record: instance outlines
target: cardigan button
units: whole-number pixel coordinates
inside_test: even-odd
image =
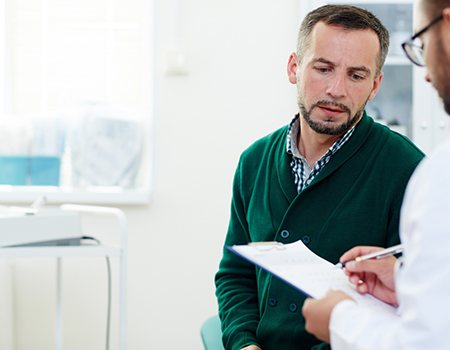
[[[282,230],[280,234],[283,239],[284,239],[288,238],[290,234],[288,230]]]
[[[290,312],[295,313],[298,309],[298,308],[297,304],[293,303],[292,302],[289,306],[289,308]]]
[[[308,235],[304,235],[302,238],[302,242],[305,244],[309,244],[311,240],[310,236]]]
[[[277,305],[278,301],[274,298],[269,298],[268,303],[269,301],[269,306],[274,307]]]

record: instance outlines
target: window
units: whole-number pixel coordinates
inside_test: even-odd
[[[152,123],[152,13],[151,2],[147,0],[4,0],[0,8],[0,60],[0,197],[4,201],[32,201],[43,194],[52,202],[119,203],[142,203],[148,201],[150,184],[150,139]]]

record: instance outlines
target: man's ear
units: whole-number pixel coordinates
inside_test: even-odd
[[[295,52],[293,52],[289,57],[287,68],[288,78],[290,83],[295,84],[297,84],[297,76],[296,76],[298,64],[298,60],[297,56]]]
[[[383,77],[383,72],[380,72],[377,77],[376,77],[374,81],[372,90],[369,96],[369,100],[372,100],[376,95],[381,85],[381,84]]]

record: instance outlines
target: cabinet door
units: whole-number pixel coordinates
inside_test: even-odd
[[[428,154],[448,137],[450,129],[450,121],[449,117],[445,112],[443,108],[442,102],[434,88],[424,80],[425,70],[420,67],[414,67],[414,74],[413,121],[413,140],[424,152]]]

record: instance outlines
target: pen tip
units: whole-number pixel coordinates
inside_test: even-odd
[[[340,269],[344,268],[343,267],[343,264],[341,262],[337,262],[339,263],[335,264],[335,268],[336,267]]]

